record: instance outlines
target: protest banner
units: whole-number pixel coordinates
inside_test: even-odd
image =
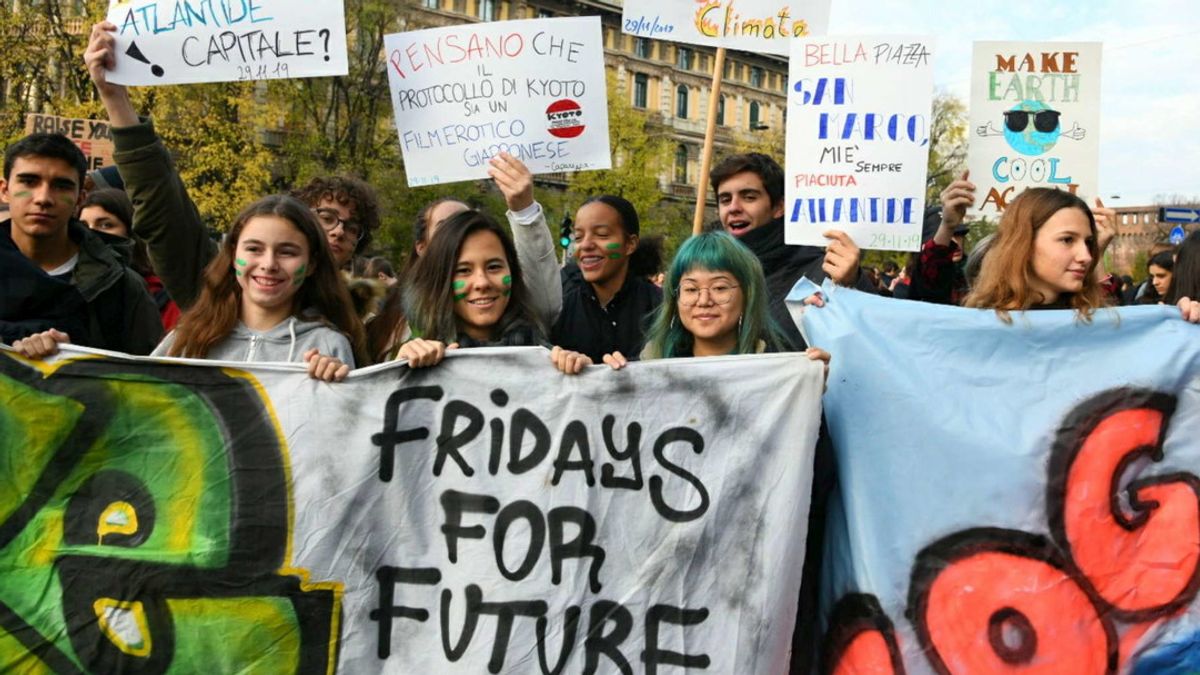
[[[61,134],[72,140],[80,149],[86,157],[89,171],[113,165],[113,157],[114,146],[108,121],[62,117],[29,112],[26,116],[25,134],[52,133]]]
[[[564,376],[552,368],[545,349],[460,350],[437,367],[417,370],[396,363],[361,371],[334,385],[311,380],[298,366],[80,358],[37,365],[0,352],[0,461],[7,485],[0,500],[0,670],[68,672],[468,673],[647,672],[777,673],[786,668],[803,560],[813,452],[819,424],[822,368],[799,355],[666,360]]]
[[[837,37],[812,38],[793,42],[789,70],[784,214],[786,243],[825,246],[829,242],[821,234],[831,229],[845,231],[864,249],[915,251],[920,249],[926,185],[933,88],[930,38],[909,36]]]
[[[389,82],[409,187],[487,178],[490,158],[505,151],[523,161],[533,174],[611,168],[602,30],[599,17],[589,16],[467,24],[385,36]]]
[[[792,37],[824,34],[828,28],[831,0],[794,0],[790,2],[775,0],[719,0],[686,1],[626,0],[623,5],[622,28],[624,33],[640,37],[787,56]]]
[[[1176,307],[1133,307],[1098,310],[1090,324],[1078,320],[1070,309],[1017,313],[1007,325],[994,312],[891,300],[826,284],[827,306],[804,313],[806,338],[834,354],[825,401],[828,426],[838,458],[839,488],[830,505],[822,598],[831,629],[825,639],[826,672],[917,673],[1185,673],[1200,668],[1200,605],[1200,371],[1200,327],[1182,321]]]
[[[108,81],[125,85],[155,85],[243,81],[348,75],[348,62],[343,0],[111,0],[106,19],[116,25],[116,65],[107,75]]]
[[[1084,198],[1090,205],[1098,193],[1100,100],[1102,43],[975,42],[972,69],[968,157],[969,178],[977,187],[974,213],[980,217],[997,217],[1015,197],[1029,187],[1049,187],[1067,190]]]

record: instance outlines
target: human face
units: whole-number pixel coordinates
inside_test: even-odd
[[[321,222],[336,266],[340,268],[349,262],[354,254],[358,243],[359,235],[347,231],[346,225],[339,223],[328,229],[328,224]],[[320,220],[323,213],[327,214],[326,219],[336,214],[336,219],[351,224],[351,229],[358,228],[361,235],[362,225],[355,220],[353,208],[349,205],[341,203],[331,198],[322,198],[313,209]]]
[[[1149,272],[1153,286],[1160,297],[1166,295],[1172,278],[1172,272],[1164,269],[1156,265],[1149,265]]]
[[[729,353],[736,346],[738,323],[743,314],[744,302],[743,292],[735,276],[727,271],[712,271],[701,269],[692,269],[681,277],[676,301],[681,323],[695,338],[695,356]]]
[[[593,285],[603,286],[611,282],[623,283],[628,267],[628,258],[637,248],[638,236],[626,235],[619,213],[613,208],[601,202],[591,202],[580,208],[576,215],[573,232],[574,244],[574,255],[585,281]]]
[[[423,241],[416,242],[416,251],[419,256],[423,255],[437,228],[446,220],[459,213],[469,210],[468,206],[461,202],[451,200],[439,203],[428,212]]]
[[[241,288],[243,311],[250,309],[285,315],[291,312],[293,298],[311,271],[311,254],[307,239],[298,228],[288,220],[275,215],[261,215],[250,218],[243,227],[236,246],[233,267],[237,282]]]
[[[478,340],[491,340],[494,328],[506,310],[511,292],[512,281],[510,268],[505,250],[499,238],[494,232],[483,230],[471,234],[463,241],[453,273],[452,290],[454,302],[454,311],[465,333]]]
[[[50,240],[66,236],[66,227],[75,211],[80,194],[80,186],[78,172],[65,160],[34,155],[16,158],[9,176],[4,180],[0,180],[0,198],[9,205],[14,239],[30,241],[37,240]]]
[[[91,229],[123,238],[129,238],[128,228],[120,219],[102,207],[97,205],[83,207],[79,218]]]
[[[772,206],[761,177],[752,171],[743,171],[726,179],[718,185],[717,194],[718,212],[722,226],[733,235],[739,237],[754,229],[768,224],[783,215],[784,207],[781,199],[779,204]]]
[[[1053,214],[1035,234],[1032,266],[1034,277],[1032,288],[1043,296],[1043,305],[1055,302],[1061,293],[1074,293],[1082,290],[1087,276],[1091,271],[1092,255],[1088,247],[1094,237],[1086,214],[1078,208],[1063,208]]]

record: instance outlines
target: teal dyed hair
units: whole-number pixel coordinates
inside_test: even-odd
[[[715,231],[694,236],[685,241],[675,255],[663,285],[664,299],[647,335],[647,357],[652,358],[669,358],[693,355],[693,336],[684,327],[680,319],[677,300],[680,281],[685,274],[698,268],[713,272],[727,272],[733,275],[741,288],[743,300],[743,315],[734,354],[752,354],[757,352],[760,341],[766,343],[768,350],[783,351],[789,349],[788,342],[770,316],[765,278],[760,263],[753,253],[725,231]]]

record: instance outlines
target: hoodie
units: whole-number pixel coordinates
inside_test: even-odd
[[[341,333],[321,321],[308,321],[295,317],[291,317],[265,332],[251,330],[239,321],[228,336],[211,347],[205,358],[211,360],[250,362],[300,362],[308,349],[315,348],[323,355],[336,357],[354,369],[355,363],[352,349],[348,339]],[[167,356],[175,337],[174,330],[153,351],[152,356]]]

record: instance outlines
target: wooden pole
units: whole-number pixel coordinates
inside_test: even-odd
[[[707,125],[698,178],[696,204],[693,225],[693,235],[700,233],[702,229],[707,197],[708,177],[711,168],[712,158],[723,73],[723,66],[725,58],[725,47],[719,47],[716,51],[708,109]]]

